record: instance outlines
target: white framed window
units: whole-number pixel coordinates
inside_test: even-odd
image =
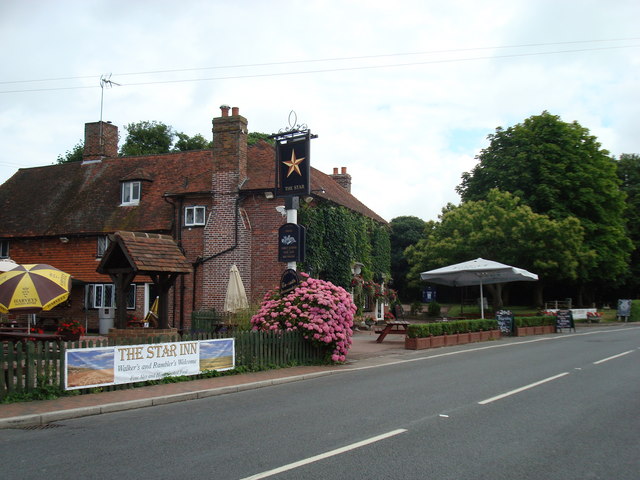
[[[108,236],[100,236],[97,240],[97,258],[102,258],[104,255],[107,249],[109,244],[109,240]]]
[[[114,284],[88,284],[86,292],[86,305],[88,309],[112,308],[116,308],[115,289]],[[135,309],[136,305],[136,285],[131,283],[127,297],[127,309]]]
[[[188,207],[185,207],[185,226],[200,226],[205,225],[205,216],[206,210],[205,206],[192,206]]]
[[[128,181],[126,182],[122,182],[122,186],[121,205],[136,205],[139,203],[141,195],[141,181]]]
[[[0,240],[0,258],[8,258],[9,256],[9,240]]]

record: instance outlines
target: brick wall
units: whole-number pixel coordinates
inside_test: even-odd
[[[267,291],[278,288],[282,273],[286,267],[285,263],[278,262],[278,229],[286,221],[274,207],[285,204],[282,199],[275,199],[267,200],[262,194],[248,195],[243,202],[243,207],[252,225],[251,249],[252,257],[252,289],[250,302],[256,304],[260,302]]]

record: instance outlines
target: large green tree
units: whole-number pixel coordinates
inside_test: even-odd
[[[540,279],[532,288],[535,293],[532,302],[541,307],[543,288],[546,284],[564,280],[573,280],[577,278],[579,265],[595,254],[584,246],[584,230],[575,216],[557,220],[538,214],[512,194],[492,189],[484,200],[463,202],[460,206],[447,205],[438,221],[425,231],[426,235],[414,245],[408,247],[405,253],[410,266],[409,274],[414,283],[419,283],[420,272],[481,257],[526,269],[538,274]],[[487,286],[492,295],[494,309],[503,305],[502,285]]]
[[[176,134],[172,127],[161,122],[153,121],[142,121],[126,125],[127,135],[124,143],[120,149],[120,154],[124,156],[141,155],[169,153]]]
[[[622,154],[618,160],[617,164],[618,170],[618,176],[621,182],[621,187],[626,195],[626,206],[624,214],[627,227],[627,232],[633,244],[633,249],[631,256],[629,275],[626,284],[625,295],[632,295],[636,299],[640,293],[640,155],[636,154]]]
[[[390,237],[391,253],[391,273],[393,280],[393,288],[398,292],[398,296],[405,302],[420,300],[420,289],[415,286],[410,287],[407,282],[407,276],[409,267],[404,252],[406,248],[417,243],[423,237],[426,225],[426,222],[419,218],[414,216],[402,216],[392,219],[390,223],[391,231]]]
[[[577,218],[584,230],[587,249],[596,254],[583,257],[578,269],[577,283],[581,286],[601,287],[608,284],[619,284],[627,270],[631,244],[625,231],[624,212],[624,197],[616,171],[616,162],[588,130],[576,122],[566,123],[557,116],[544,112],[507,129],[497,128],[495,134],[489,135],[490,145],[477,156],[479,162],[471,172],[465,172],[457,189],[463,201],[479,200],[487,197],[490,190],[495,188],[510,192],[519,197],[537,213],[548,215],[552,219]],[[580,293],[577,300],[583,304]]]

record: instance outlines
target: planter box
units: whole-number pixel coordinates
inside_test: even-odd
[[[542,332],[545,334],[556,333],[556,330],[555,325],[545,325],[547,326],[543,326],[544,331]]]
[[[533,327],[517,327],[516,330],[516,336],[520,337],[523,336],[532,335],[533,333]]]
[[[489,339],[492,340],[496,340],[501,338],[502,336],[502,334],[500,330],[498,329],[494,330],[489,331],[490,335]]]
[[[452,335],[445,335],[444,337],[446,346],[453,346],[458,344],[458,334],[454,334]]]
[[[405,337],[405,349],[418,350],[431,348],[431,337],[419,338],[413,338]]]
[[[463,334],[459,334],[436,336],[421,338],[413,338],[405,337],[405,349],[417,350],[447,346],[459,345],[474,342],[493,340],[501,338],[501,334],[500,330],[490,330],[492,331],[471,332]]]
[[[533,327],[534,331],[533,334],[536,335],[540,335],[544,333],[544,326],[535,326]]]

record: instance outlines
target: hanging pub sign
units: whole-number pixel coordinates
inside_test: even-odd
[[[281,294],[286,294],[294,289],[300,284],[300,280],[298,274],[295,270],[291,269],[286,269],[283,273],[281,277],[280,286],[280,290]]]
[[[278,262],[302,262],[305,258],[305,250],[306,230],[304,226],[292,223],[286,223],[279,228],[278,237]]]
[[[305,195],[309,195],[311,190],[310,181],[310,140],[311,136],[308,131],[300,135],[277,140],[276,145],[276,197],[283,197]]]

